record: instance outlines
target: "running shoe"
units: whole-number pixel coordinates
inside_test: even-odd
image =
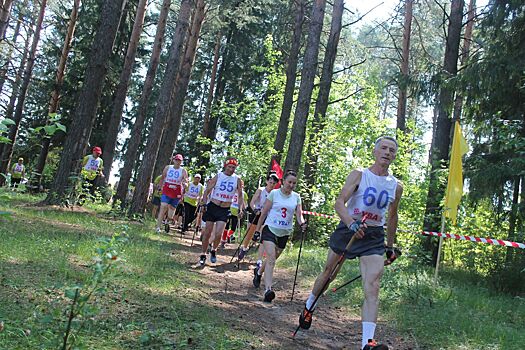
[[[261,283],[262,277],[263,276],[258,274],[259,268],[260,267],[256,267],[254,270],[254,273],[253,284],[255,288],[259,288]]]
[[[202,266],[204,266],[206,261],[206,255],[202,254],[200,257],[199,261],[199,265]]]
[[[239,251],[238,258],[238,260],[243,260],[243,259],[245,256],[247,252],[248,251],[243,249],[245,248],[241,247]]]
[[[166,233],[169,233],[170,231],[170,227],[169,223],[167,223],[164,225],[164,229]]]
[[[271,303],[275,298],[275,293],[274,291],[270,289],[265,292],[264,298],[264,302],[266,302]]]
[[[310,328],[312,323],[313,310],[311,311],[308,310],[305,305],[305,307],[303,311],[300,315],[299,320],[299,327],[306,330]]]
[[[252,239],[252,241],[257,242],[259,241],[261,233],[260,235],[260,232],[256,231],[253,236]]]
[[[368,339],[368,344],[363,347],[363,350],[389,350],[389,347],[386,345],[382,344],[378,344],[376,340],[372,339]]]
[[[211,255],[210,259],[211,263],[216,263],[217,261],[216,255],[216,251],[212,250],[211,249],[210,255]]]
[[[220,247],[221,249],[225,249],[226,247],[226,242],[222,241],[221,240]]]
[[[156,227],[155,232],[156,234],[160,234],[161,232],[161,231],[160,227]]]

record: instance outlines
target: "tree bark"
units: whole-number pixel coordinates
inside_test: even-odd
[[[472,38],[473,27],[474,23],[475,11],[475,0],[470,0],[468,8],[468,12],[467,23],[465,30],[464,36],[463,45],[460,63],[461,67],[463,67],[467,64],[470,53],[470,46]],[[455,99],[454,104],[453,122],[461,120],[461,116],[463,104],[463,95],[458,92]]]
[[[204,0],[196,0],[195,9],[183,59],[178,73],[169,111],[169,118],[167,128],[163,134],[153,174],[155,175],[160,173],[166,164],[168,164],[176,143],[181,124],[183,109],[191,74],[195,59],[201,29],[205,16],[205,4]]]
[[[28,31],[27,36],[25,40],[24,48],[18,68],[15,74],[14,83],[13,81],[11,95],[4,116],[8,119],[12,119],[16,102],[20,88],[20,85],[26,65],[28,57],[29,52],[29,48],[32,36],[31,31]],[[0,142],[0,166],[4,161],[8,162],[9,159],[3,157],[4,148],[6,144]],[[4,181],[3,177],[0,177],[0,185]]]
[[[81,0],[75,0],[73,6],[68,24],[66,35],[59,62],[57,69],[54,88],[51,94],[48,110],[48,115],[50,116],[58,111],[60,95],[64,79],[64,75],[68,56],[72,43],[76,26],[79,8]],[[51,137],[44,137],[35,170],[37,178],[37,189],[39,189],[41,182],[41,178],[45,165],[51,141]]]
[[[5,34],[8,26],[11,9],[13,1],[14,0],[4,0],[0,7],[0,42],[4,40],[5,38]]]
[[[81,160],[87,149],[103,87],[103,83],[107,73],[109,61],[126,0],[106,0],[103,5],[101,13],[101,20],[93,42],[84,76],[84,82],[78,98],[78,103],[71,122],[64,145],[64,149],[60,161],[53,185],[45,201],[48,204],[60,204],[64,202],[64,197],[71,173],[78,174]]]
[[[290,117],[293,104],[293,100],[295,88],[297,72],[298,58],[300,50],[305,11],[305,4],[304,0],[295,0],[293,11],[295,12],[294,27],[289,54],[287,62],[286,73],[286,80],[282,106],[278,127],[273,147],[276,152],[273,158],[279,163],[281,162],[282,155],[287,136]]]
[[[519,203],[520,192],[520,188],[521,176],[516,176],[512,179],[513,185],[513,189],[512,202],[509,215],[509,228],[507,234],[507,240],[512,241],[516,241],[516,228],[517,224]],[[512,263],[514,254],[516,249],[513,247],[507,247],[506,258],[506,264],[508,267]]]
[[[142,142],[142,134],[147,114],[148,107],[156,74],[160,61],[160,56],[164,43],[164,36],[166,29],[167,19],[171,3],[171,0],[163,0],[163,2],[159,16],[152,52],[149,63],[148,70],[146,75],[140,100],[136,118],[131,131],[126,152],[124,158],[124,165],[120,172],[120,176],[115,198],[119,200],[123,205],[124,203],[135,164],[138,157],[138,151],[139,147]]]
[[[149,133],[148,139],[145,150],[145,155],[137,177],[137,181],[130,209],[130,215],[138,214],[143,215],[153,174],[154,166],[159,148],[162,133],[166,128],[167,117],[169,112],[169,106],[172,98],[175,81],[181,64],[184,43],[188,28],[192,4],[192,0],[182,0],[172,43],[170,49],[169,57],[157,104],[156,110]]]
[[[131,36],[128,46],[118,85],[115,92],[111,114],[107,127],[106,136],[102,157],[104,164],[105,182],[109,181],[110,173],[112,168],[114,156],[116,149],[117,141],[122,114],[131,77],[134,63],[137,51],[141,33],[143,28],[147,4],[147,0],[139,0],[138,4]]]
[[[426,205],[424,225],[425,230],[432,231],[439,227],[441,215],[441,207],[440,202],[443,197],[445,189],[443,185],[439,182],[438,172],[442,169],[447,169],[450,144],[451,125],[452,125],[450,116],[454,95],[454,91],[450,90],[450,87],[442,86],[439,93],[438,104],[438,112],[435,131],[433,135],[430,157],[431,167],[429,187]],[[457,74],[457,65],[462,24],[464,0],[452,0],[451,9],[449,19],[448,32],[444,59],[443,76],[443,80],[453,77]],[[432,250],[433,254],[433,264],[435,264],[437,257],[437,246],[433,241],[427,240],[426,249]]]
[[[397,130],[406,133],[406,121],[407,99],[407,87],[409,76],[409,57],[410,47],[411,27],[413,12],[413,0],[406,0],[405,5],[405,10],[404,27],[402,49],[402,59],[400,69],[401,74],[399,83],[399,91],[397,111]]]
[[[225,48],[222,55],[223,56],[223,60],[217,72],[216,87],[214,93],[213,102],[209,111],[209,117],[202,130],[202,137],[208,141],[201,143],[198,145],[200,156],[198,162],[197,170],[204,176],[209,165],[211,154],[212,146],[211,142],[215,141],[218,125],[218,117],[216,112],[219,111],[221,102],[224,94],[226,83],[224,76],[224,74],[230,62],[229,52],[230,48],[230,44],[235,33],[235,29],[231,27],[230,28],[226,39]]]
[[[0,95],[1,95],[6,78],[9,68],[12,55],[14,51],[15,44],[17,40],[20,33],[21,24],[23,20],[24,16],[24,12],[19,10],[17,21],[14,29],[13,36],[11,40],[14,45],[9,45],[8,50],[6,56],[1,58],[6,60],[0,71]],[[24,0],[23,5],[22,3],[21,8],[25,8],[27,5],[27,0]]]
[[[307,151],[307,157],[304,168],[304,177],[307,185],[305,187],[309,195],[307,195],[305,208],[309,207],[308,203],[311,201],[311,190],[315,185],[317,166],[316,167],[320,147],[319,143],[321,134],[324,129],[326,121],[326,113],[328,105],[331,87],[333,72],[342,25],[342,17],[344,9],[344,0],[335,0],[332,14],[331,27],[325,53],[319,87],[318,95],[315,106],[315,110],[312,122],[312,131],[309,135],[309,139]]]
[[[286,164],[285,169],[293,169],[297,171],[300,165],[306,132],[306,128],[313,86],[318,64],[318,58],[320,41],[326,4],[326,0],[315,0],[313,6],[312,14],[304,60],[301,76],[301,81],[299,91],[299,95],[294,118],[293,127],[286,159]]]
[[[20,123],[23,116],[23,110],[30,82],[32,77],[32,73],[35,61],[38,43],[40,38],[47,0],[42,0],[33,38],[26,65],[24,70],[22,84],[21,84],[13,119],[15,124],[10,127],[8,138],[10,139],[11,143],[5,144],[3,148],[2,161],[0,164],[0,173],[6,173],[12,153],[14,144],[17,136]],[[2,185],[5,180],[2,176],[0,179],[0,185]]]

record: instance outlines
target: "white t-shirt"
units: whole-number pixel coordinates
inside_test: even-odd
[[[286,195],[279,189],[273,189],[266,199],[272,202],[272,206],[265,221],[265,223],[275,235],[281,237],[290,235],[293,228],[293,224],[294,214],[297,207],[302,202],[299,194],[292,191],[291,195]]]

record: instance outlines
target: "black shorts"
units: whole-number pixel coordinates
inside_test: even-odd
[[[352,259],[356,257],[374,255],[384,255],[385,251],[385,234],[383,226],[369,226],[365,231],[365,236],[361,239],[355,240],[350,249],[344,256],[348,259]],[[329,242],[329,246],[335,253],[341,255],[344,251],[346,246],[353,235],[344,223],[340,222],[331,236]]]
[[[161,202],[161,201],[160,197],[153,197],[151,203],[155,206],[160,206]]]
[[[282,250],[285,249],[289,236],[278,237],[278,236],[271,232],[267,225],[265,225],[262,231],[261,236],[261,242],[266,241],[273,242],[278,248]]]
[[[13,178],[12,176],[11,181],[11,183],[14,184],[20,184],[22,179],[20,178]]]
[[[221,207],[212,202],[211,202],[206,206],[206,210],[203,216],[203,220],[206,222],[215,222],[219,221],[226,222],[228,221],[229,212],[230,208],[227,208]]]
[[[258,221],[261,215],[259,210],[258,212],[257,210],[257,214],[254,213],[249,216],[251,216],[250,218],[250,222],[249,220],[250,224],[252,224],[257,225]]]
[[[183,201],[180,201],[176,208],[175,213],[175,215],[179,215],[177,216],[183,215],[184,207]]]
[[[232,231],[236,231],[239,221],[238,217],[233,215],[230,215],[226,226],[225,229],[227,230],[231,229]]]

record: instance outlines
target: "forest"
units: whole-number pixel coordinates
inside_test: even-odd
[[[120,243],[108,230],[125,231],[130,242],[155,236],[150,211],[151,185],[176,154],[181,154],[190,179],[199,172],[203,184],[223,169],[225,158],[234,156],[249,199],[264,182],[273,163],[297,172],[297,192],[302,198],[302,210],[335,216],[334,204],[350,172],[374,164],[373,145],[381,135],[397,139],[397,155],[389,170],[403,184],[396,243],[402,250],[399,266],[408,285],[385,272],[384,281],[397,286],[387,293],[387,320],[395,314],[394,295],[405,287],[413,304],[446,298],[448,290],[433,272],[440,263],[440,280],[482,288],[489,301],[502,297],[512,301],[508,327],[524,330],[525,292],[525,3],[520,0],[406,0],[378,2],[331,0],[0,0],[0,187],[0,238],[7,243],[0,251],[0,302],[0,348],[36,348],[57,335],[27,335],[21,324],[19,335],[3,331],[14,311],[7,306],[12,273],[16,271],[12,249],[30,247],[34,229],[52,220],[61,234],[55,237],[50,227],[45,242],[77,237],[76,227],[68,238],[66,225],[84,225],[91,238],[76,256],[92,256],[94,236],[105,235],[107,252]],[[104,311],[92,317],[81,309],[75,337],[60,336],[60,348],[73,349],[83,343],[85,348],[209,348],[235,349],[248,346],[243,334],[237,338],[224,330],[207,344],[196,341],[202,334],[179,325],[173,336],[142,326],[138,344],[124,336],[112,344],[112,335],[101,330],[101,347],[92,335],[98,328],[81,322],[105,322],[110,307],[102,302]],[[409,316],[386,333],[409,335],[418,341],[393,341],[394,348],[435,349],[484,349],[525,348],[524,335],[493,336],[492,342],[474,337],[460,346],[459,339],[471,333],[463,328],[452,335],[434,335],[407,324]],[[327,242],[336,225],[330,219],[305,214],[308,226],[304,234],[295,226],[289,249],[278,268],[295,268],[297,249],[305,238],[304,258],[312,257],[301,288],[306,291],[324,263]],[[454,135],[460,125],[468,150],[462,159],[462,195],[455,219],[446,218],[445,200]],[[97,188],[94,200],[82,206],[85,158],[100,146],[101,171],[91,185]],[[122,276],[103,279],[96,274],[68,297],[73,305],[91,283],[99,287],[113,278],[119,289],[133,288]],[[297,345],[280,343],[277,336],[251,348],[332,348],[325,344]],[[199,288],[192,275],[186,276],[186,256],[177,262],[185,288]],[[21,186],[11,189],[18,163],[24,166]],[[130,264],[141,264],[137,247],[128,248]],[[175,309],[181,311],[180,320],[189,321],[183,301],[177,299]],[[187,249],[173,236],[166,251]],[[458,239],[439,240],[432,232],[456,234]],[[50,254],[35,246],[35,261]],[[154,247],[140,240],[150,260]],[[341,297],[334,300],[355,309],[355,303]],[[52,322],[67,324],[58,311]],[[196,319],[205,329],[214,323]],[[52,282],[33,282],[42,289]],[[56,250],[69,249],[64,240]],[[76,278],[68,272],[66,285]],[[145,283],[157,283],[162,274]],[[111,256],[101,266],[112,265]],[[63,304],[54,310],[70,310]]]

